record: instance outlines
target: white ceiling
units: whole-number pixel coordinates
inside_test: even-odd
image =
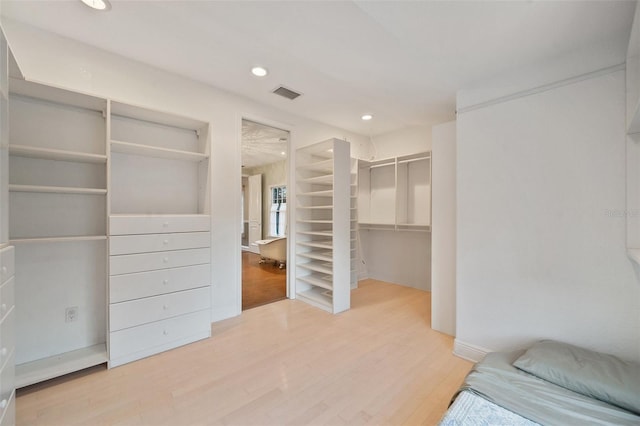
[[[587,62],[598,52],[605,52],[609,62],[624,62],[635,2],[622,0],[584,1],[283,1],[145,1],[111,0],[112,10],[106,13],[90,10],[78,0],[3,0],[1,13],[5,16],[237,93],[260,102],[364,135],[374,135],[410,126],[435,124],[455,118],[455,90],[472,87],[477,82],[514,70],[529,68],[533,64],[569,56],[574,63]],[[269,93],[281,84],[304,94],[292,102]],[[265,65],[271,73],[263,79],[252,77],[248,70],[255,64]],[[372,113],[375,119],[367,123],[359,119],[363,113]]]

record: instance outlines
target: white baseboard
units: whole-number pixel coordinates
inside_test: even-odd
[[[454,348],[453,353],[457,356],[464,359],[474,362],[479,362],[484,358],[487,353],[492,352],[491,350],[463,342],[456,338],[454,341]]]
[[[226,307],[213,307],[211,310],[211,322],[215,322],[223,320],[237,316],[241,314],[242,311],[238,312],[237,308],[232,306]]]

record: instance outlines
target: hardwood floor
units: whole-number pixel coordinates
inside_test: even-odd
[[[453,338],[430,330],[430,293],[367,279],[352,294],[352,309],[339,315],[331,315],[297,300],[284,300],[243,312],[241,316],[212,324],[212,338],[110,370],[94,369],[89,374],[77,374],[69,379],[60,379],[19,392],[17,402],[18,425],[94,425],[103,424],[136,425],[293,425],[319,424],[342,425],[380,424],[399,425],[437,424],[450,399],[472,364],[452,355]]]
[[[242,255],[242,309],[244,310],[281,300],[286,299],[286,269],[281,269],[271,261],[260,264],[260,255],[243,250]]]

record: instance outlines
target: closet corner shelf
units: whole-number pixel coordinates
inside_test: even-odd
[[[627,250],[627,254],[629,258],[635,262],[640,265],[640,249],[638,248],[628,248]]]
[[[41,185],[29,185],[9,184],[9,192],[21,192],[44,193],[78,194],[93,195],[104,195],[107,193],[107,189],[91,188],[69,187],[43,186]]]
[[[90,236],[72,236],[50,237],[19,238],[11,239],[10,242],[12,244],[45,243],[61,243],[70,242],[93,241],[107,240],[107,235],[92,235]]]
[[[110,144],[112,152],[116,152],[126,154],[143,156],[167,159],[181,160],[198,162],[209,158],[210,157],[206,154],[188,151],[178,150],[134,143],[111,140]]]
[[[107,362],[108,358],[105,343],[92,346],[72,351],[27,363],[16,365],[16,376],[15,381],[16,389],[66,374],[102,364]]]
[[[16,156],[53,160],[104,164],[107,160],[107,155],[102,155],[76,151],[71,151],[55,149],[51,149],[25,145],[15,144],[9,144],[9,153]]]

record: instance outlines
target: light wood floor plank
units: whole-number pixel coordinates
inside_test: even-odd
[[[444,412],[451,397],[472,365],[452,355],[453,338],[433,331],[430,327],[430,293],[373,280],[364,280],[352,294],[352,310],[334,316],[299,301],[285,300],[244,311],[241,316],[212,324],[212,338],[110,370],[98,367],[19,391],[17,401],[17,425],[159,425],[366,425],[436,424]]]

